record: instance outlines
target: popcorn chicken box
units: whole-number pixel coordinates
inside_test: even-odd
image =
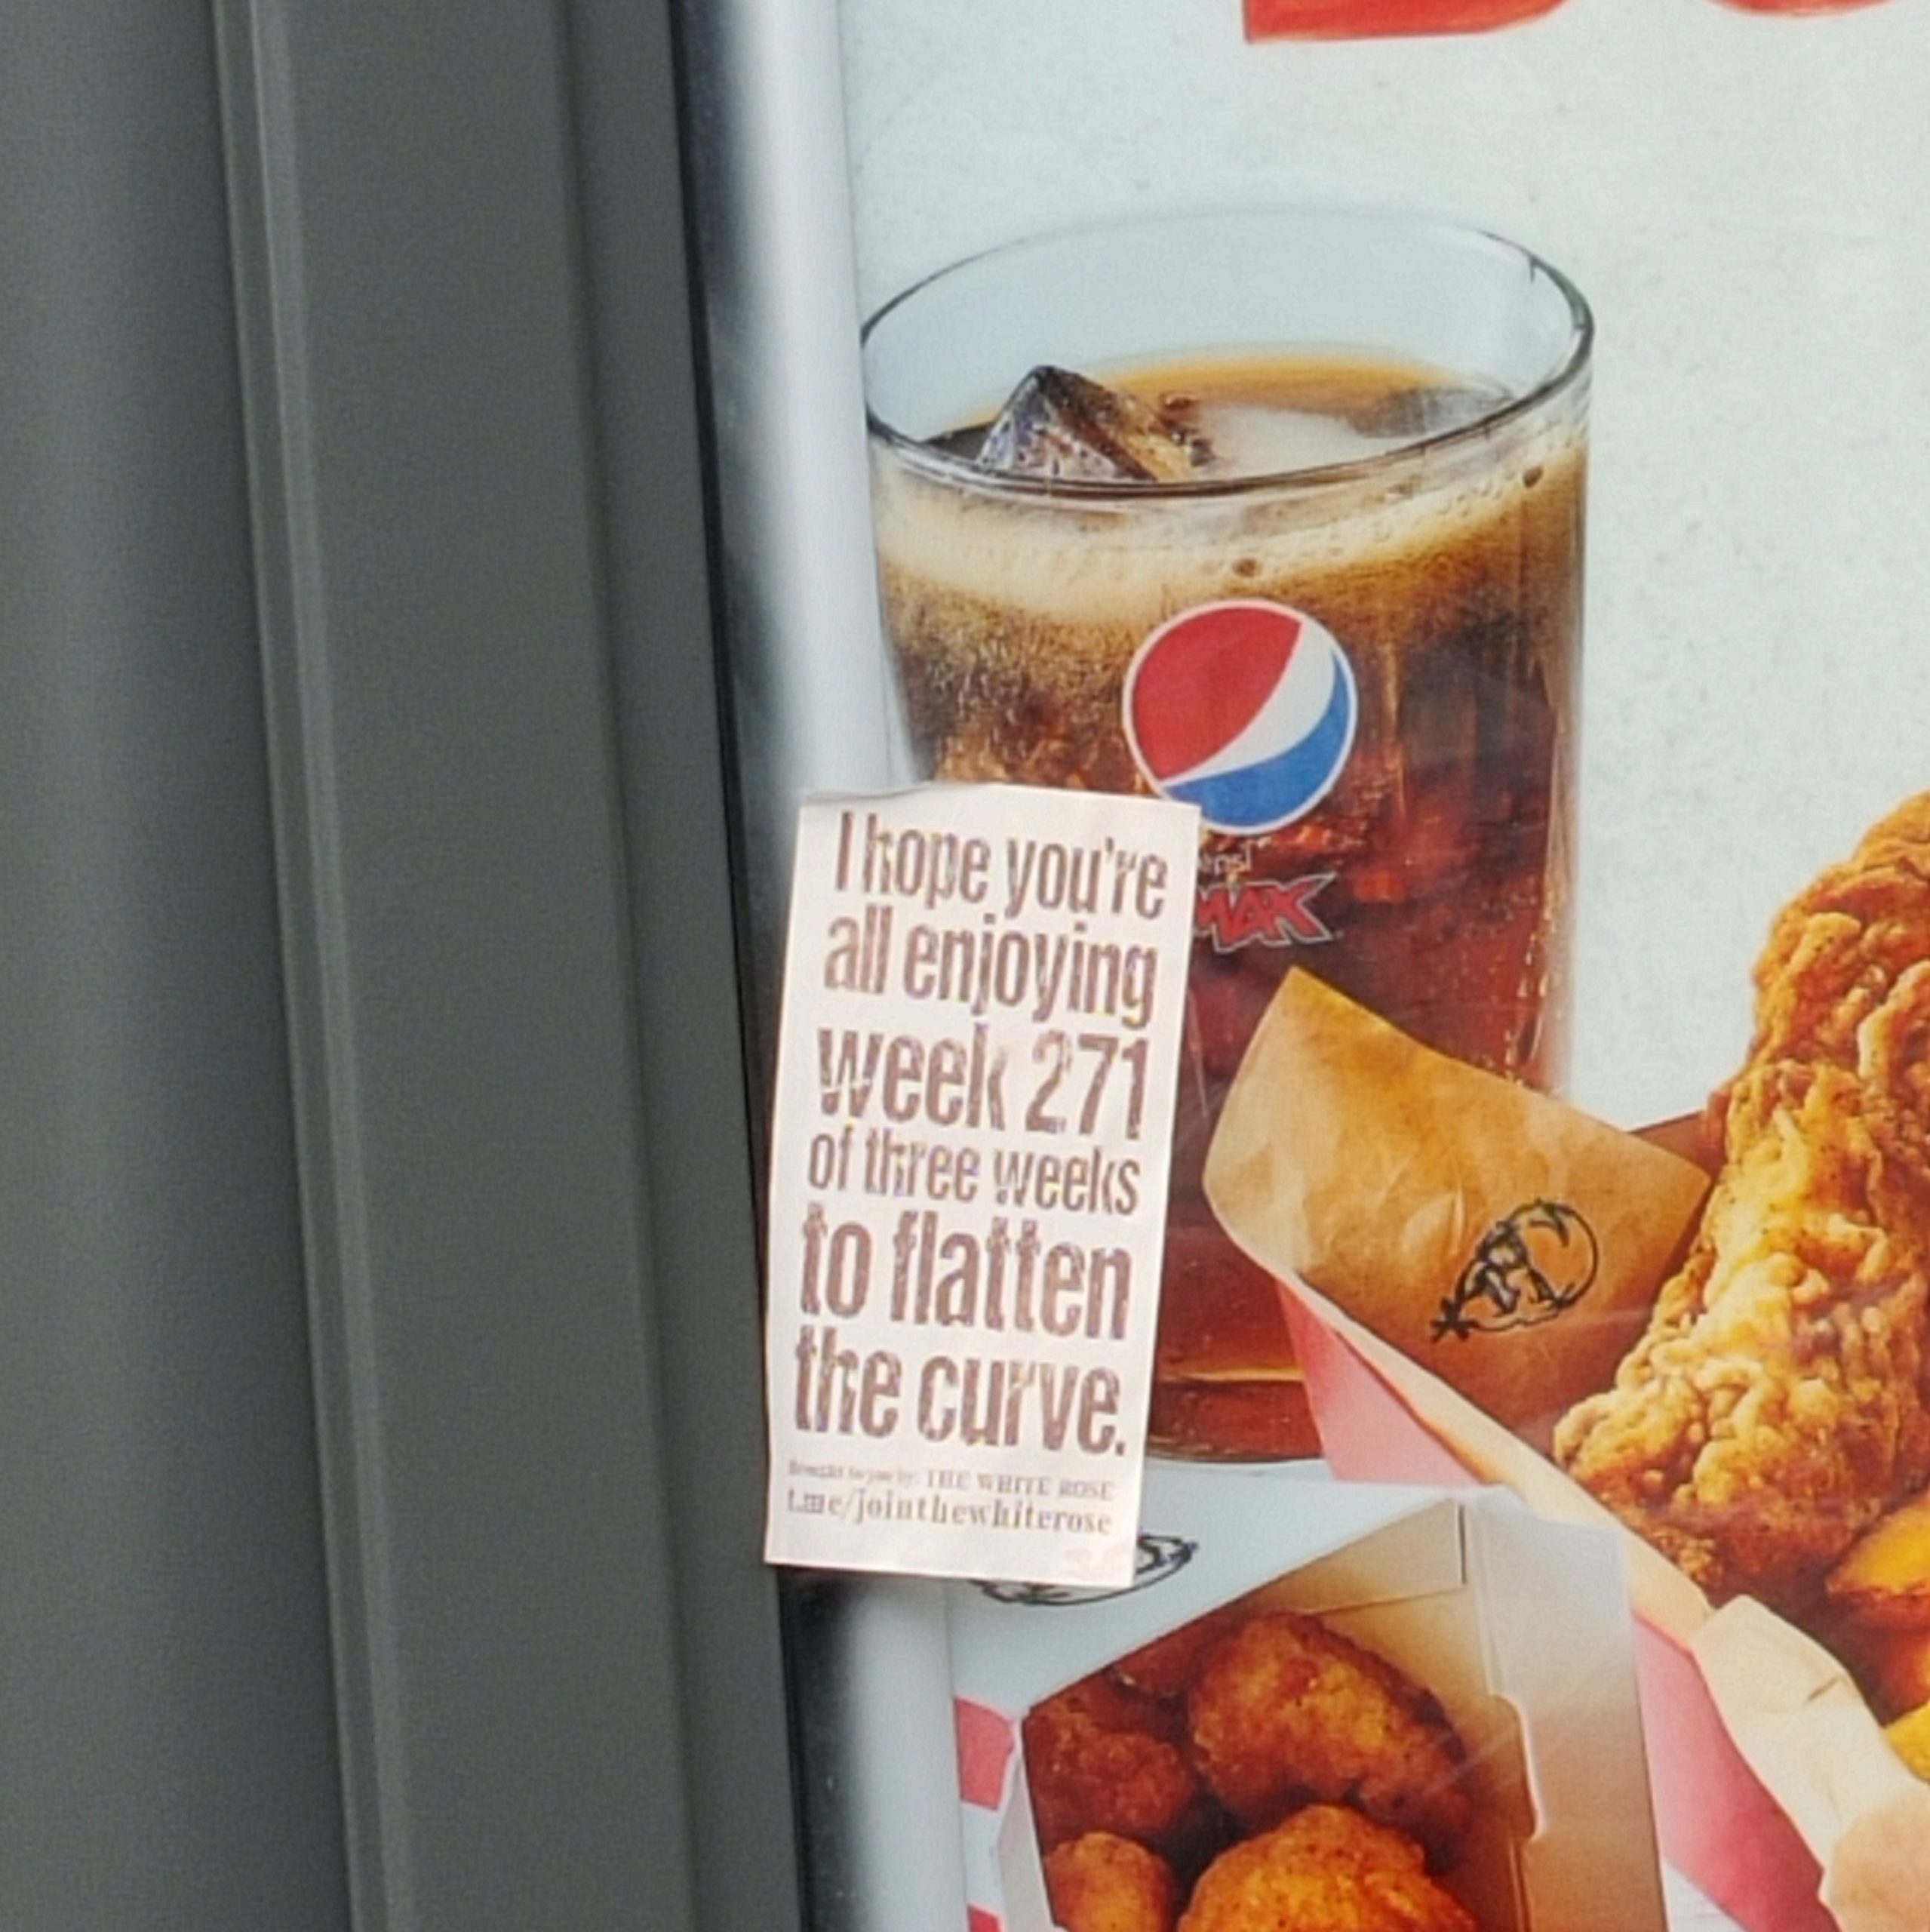
[[[1661,1275],[1708,1188],[1707,1176],[1689,1160],[1614,1129],[1541,1094],[1429,1049],[1307,972],[1290,974],[1262,1017],[1219,1121],[1206,1181],[1220,1219],[1265,1263],[1318,1281],[1366,1324],[1529,1439],[1546,1444],[1557,1418],[1575,1398],[1603,1386],[1642,1329]]]
[[[1753,1060],[1775,1078],[1741,1073],[1710,1108],[1720,1146],[1693,1121],[1634,1137],[1409,1041],[1349,1001],[1290,980],[1254,1038],[1206,1166],[1206,1186],[1225,1227],[1278,1278],[1326,1456],[1343,1478],[1506,1484],[1544,1520],[1611,1531],[1621,1541],[1639,1629],[1637,1649],[1664,1854],[1753,1932],[1896,1932],[1922,1924],[1930,1873],[1930,1789],[1904,1763],[1930,1689],[1923,1603],[1930,1540],[1913,1466],[1909,1390],[1882,1377],[1920,1318],[1895,1228],[1909,1205],[1885,1197],[1905,1155],[1882,1151],[1890,1119],[1866,1097],[1884,1075],[1885,1016],[1917,1001],[1907,968],[1891,989],[1864,964],[1845,1035],[1867,1096],[1860,1107],[1831,1083],[1827,1041],[1805,1075],[1779,1051],[1789,1029],[1833,1024],[1821,1003],[1782,1001],[1767,970]],[[1842,953],[1846,921],[1825,915],[1824,940]],[[1594,1345],[1603,1329],[1618,1340],[1604,1364]],[[1538,1244],[1517,1237],[1538,1215]]]
[[[1452,1932],[1661,1932],[1665,1923],[1635,1686],[1632,1630],[1615,1540],[1593,1530],[1541,1522],[1504,1493],[1333,1483],[1314,1468],[1209,1469],[1161,1464],[1149,1471],[1138,1583],[1103,1598],[1006,1586],[956,1586],[948,1601],[972,1932],[1047,1932],[1063,1918],[1231,1932],[1247,1924],[1342,1922],[1361,1871],[1401,1899],[1414,1924]]]

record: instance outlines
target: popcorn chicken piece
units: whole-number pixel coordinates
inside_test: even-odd
[[[1047,1849],[1094,1831],[1137,1840],[1183,1859],[1211,1817],[1210,1801],[1185,1749],[1182,1721],[1177,1710],[1119,1684],[1103,1671],[1082,1680],[1033,1709],[1022,1725],[1025,1755],[1035,1820],[1041,1846]]]
[[[1412,1839],[1344,1807],[1315,1805],[1297,1814],[1277,1829],[1232,1847],[1211,1866],[1197,1884],[1179,1932],[1479,1932],[1475,1921],[1459,1902],[1427,1875],[1421,1847]]]
[[[1212,1651],[1193,1687],[1188,1703],[1194,1758],[1209,1786],[1248,1831],[1266,1829],[1303,1804],[1344,1802],[1421,1842],[1435,1869],[1447,1869],[1458,1858],[1473,1821],[1464,1747],[1437,1700],[1391,1663],[1307,1616],[1282,1611],[1253,1617]]]
[[[1132,1840],[1107,1832],[1092,1832],[1054,1847],[1044,1860],[1044,1874],[1053,1918],[1065,1932],[1172,1932],[1179,1906],[1179,1884],[1172,1868],[1155,1853]]]

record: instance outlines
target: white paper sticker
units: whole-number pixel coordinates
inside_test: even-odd
[[[1150,799],[997,786],[949,786],[808,802],[800,817],[770,1158],[767,1348],[771,1459],[767,1558],[816,1567],[1112,1588],[1131,1581],[1143,1466],[1199,827],[1194,808]]]

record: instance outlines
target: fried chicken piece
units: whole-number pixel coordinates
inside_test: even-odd
[[[1930,1703],[1930,1628],[1898,1627],[1867,1623],[1853,1617],[1827,1622],[1811,1632],[1848,1667],[1874,1713],[1885,1722]]]
[[[1206,1655],[1240,1622],[1240,1613],[1230,1607],[1208,1613],[1117,1660],[1111,1668],[1116,1678],[1134,1689],[1159,1698],[1182,1698],[1190,1689]]]
[[[1054,1921],[1065,1932],[1172,1932],[1179,1903],[1179,1881],[1172,1867],[1159,1855],[1132,1840],[1103,1832],[1094,1832],[1059,1845],[1047,1854],[1044,1860],[1045,1881]]]
[[[1912,1710],[1885,1727],[1884,1736],[1911,1771],[1920,1778],[1930,1780],[1930,1706]]]
[[[1825,872],[1781,915],[1756,971],[1756,1032],[1744,1067],[1710,1103],[1726,1161],[1684,1265],[1662,1287],[1649,1327],[1606,1392],[1579,1402],[1557,1427],[1556,1457],[1580,1481],[1719,1601],[1744,1592],[1799,1616],[1813,1604],[1824,1571],[1875,1519],[1930,1476],[1930,1411],[1926,1411],[1925,1298],[1930,1293],[1930,793],[1911,800],[1872,830],[1850,860]]]
[[[1918,1493],[1882,1518],[1852,1546],[1830,1571],[1825,1583],[1831,1605],[1858,1625],[1916,1629],[1930,1624],[1930,1494]]]
[[[1039,1842],[1047,1850],[1093,1832],[1111,1832],[1185,1857],[1211,1825],[1211,1804],[1184,1749],[1181,1720],[1175,1708],[1136,1693],[1102,1672],[1075,1684],[1033,1709],[1024,1721],[1022,1739]]]
[[[1344,1807],[1317,1806],[1301,1811],[1278,1828],[1229,1849],[1209,1866],[1196,1887],[1178,1932],[1477,1932],[1476,1921],[1461,1904],[1427,1875],[1420,1844]]]
[[[1472,1818],[1464,1747],[1437,1700],[1390,1663],[1305,1615],[1280,1611],[1252,1618],[1214,1650],[1206,1661],[1188,1701],[1195,1758],[1208,1784],[1244,1827],[1263,1829],[1308,1803],[1350,1802],[1372,1818],[1418,1837],[1436,1869],[1445,1869],[1457,1858]]]

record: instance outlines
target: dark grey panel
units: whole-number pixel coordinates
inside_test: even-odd
[[[13,1932],[339,1932],[346,1924],[315,1469],[214,63],[205,8],[69,0],[7,8],[0,24],[0,1923]]]
[[[776,1580],[761,1564],[764,1461],[758,1257],[715,667],[710,644],[700,452],[672,60],[666,0],[576,0],[573,10],[581,112],[582,195],[622,756],[632,849],[648,1190],[667,1452],[678,1477],[670,1487],[698,1917],[707,1932],[795,1926],[800,1912]],[[693,117],[693,144],[718,138],[715,120]]]
[[[648,1078],[685,1083],[677,1100],[640,1095],[636,986],[601,564],[600,487],[585,359],[567,32],[552,0],[456,9],[222,0],[281,859],[358,1932],[564,1932],[782,1923],[697,1913],[691,1812],[716,1800],[715,1777],[687,1777],[680,1642],[713,1608],[675,1597],[669,1532],[742,1485],[737,1438],[708,1436],[675,1469],[662,1452],[656,1391],[668,1354],[681,1403],[708,1369],[683,1330],[659,1343],[653,1302],[665,1272],[715,1263],[690,1251],[688,1149],[715,1120],[729,1128],[718,1211],[727,1252],[743,1181],[727,1171],[743,1115],[716,1004],[733,1000],[728,946],[705,903],[687,909],[705,970],[654,1008],[641,1057]],[[669,224],[644,352],[660,358],[676,468],[662,506],[666,693],[707,661],[688,355],[675,248],[678,184],[661,131],[640,217]],[[707,712],[670,712],[659,789],[705,838]],[[640,116],[665,115],[658,48],[641,68]],[[785,1774],[734,1759],[737,1780]],[[786,1866],[788,1842],[754,1850]]]

